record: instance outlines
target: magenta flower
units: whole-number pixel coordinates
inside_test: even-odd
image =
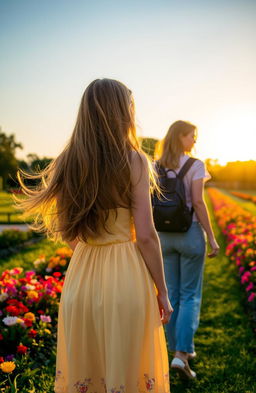
[[[242,265],[239,269],[239,272],[240,274],[243,273],[243,272],[245,269]]]
[[[254,292],[253,292],[249,295],[248,300],[250,302],[252,302],[256,296],[256,293]]]
[[[241,280],[242,284],[243,284],[249,281],[251,274],[248,270],[247,272],[246,272],[242,275]]]
[[[254,287],[252,282],[250,282],[248,286],[247,285],[246,290],[247,292],[253,289]]]

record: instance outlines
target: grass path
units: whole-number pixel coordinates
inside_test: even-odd
[[[171,393],[256,393],[256,338],[253,332],[243,306],[245,298],[244,293],[237,279],[236,267],[232,265],[224,255],[225,242],[215,222],[213,221],[215,233],[222,249],[220,255],[214,259],[207,259],[205,269],[203,298],[200,327],[196,335],[195,345],[198,356],[191,365],[196,372],[198,377],[196,381],[188,382],[183,382],[176,376],[171,374]],[[209,200],[206,196],[211,215],[213,215]]]

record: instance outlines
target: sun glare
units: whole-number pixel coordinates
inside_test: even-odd
[[[206,132],[199,135],[198,151],[206,158],[217,158],[222,165],[229,161],[244,161],[256,159],[256,151],[255,147],[256,141],[256,108],[252,105],[241,105],[230,108],[226,108],[220,111],[212,122],[206,127],[205,126]]]

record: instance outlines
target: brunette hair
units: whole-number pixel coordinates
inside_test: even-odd
[[[187,136],[190,132],[197,131],[197,127],[189,122],[180,120],[173,123],[169,128],[165,137],[158,147],[159,153],[158,151],[158,156],[160,164],[164,167],[172,169],[175,169],[179,167],[179,162],[180,156],[183,152],[183,147],[179,136]]]
[[[77,238],[86,241],[89,236],[97,236],[103,226],[106,230],[106,221],[110,210],[119,207],[128,207],[132,205],[130,170],[130,156],[131,151],[141,152],[136,134],[133,94],[125,85],[118,81],[110,79],[96,79],[87,87],[82,97],[75,126],[71,137],[63,151],[46,169],[36,174],[29,174],[19,169],[18,174],[18,179],[22,189],[27,198],[16,202],[18,207],[24,210],[23,218],[33,217],[33,223],[29,226],[34,230],[47,233],[48,237],[54,240],[61,240],[71,241]],[[32,189],[25,184],[24,179],[36,179],[40,184]],[[150,179],[154,182],[152,174]]]

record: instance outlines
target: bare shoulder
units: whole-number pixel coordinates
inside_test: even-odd
[[[138,168],[142,166],[143,165],[147,167],[148,165],[148,160],[145,154],[142,152],[137,151],[133,150],[130,154],[131,154],[131,165],[136,168]]]

